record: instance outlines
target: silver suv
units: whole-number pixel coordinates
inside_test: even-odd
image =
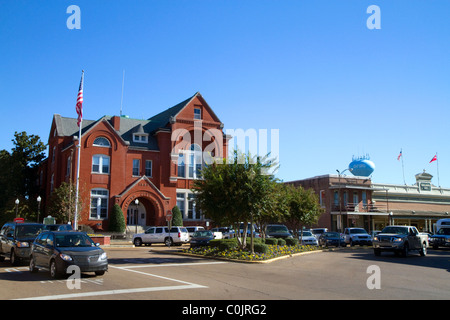
[[[185,227],[172,227],[169,231],[169,227],[158,226],[153,227],[149,227],[144,233],[135,234],[132,240],[135,246],[141,246],[142,244],[149,245],[153,243],[163,243],[168,246],[174,245],[181,245],[189,242],[189,233]]]

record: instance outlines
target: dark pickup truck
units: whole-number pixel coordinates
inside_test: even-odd
[[[20,260],[29,260],[31,252],[31,246],[36,237],[43,229],[43,224],[35,223],[28,223],[8,222],[0,229],[0,261],[4,261],[6,257],[9,258],[12,265],[17,265]]]
[[[428,244],[428,237],[419,233],[416,227],[412,226],[387,226],[378,234],[373,239],[373,243],[374,255],[379,256],[383,250],[393,252],[397,255],[402,255],[406,257],[411,250],[417,250],[421,256],[426,256]]]

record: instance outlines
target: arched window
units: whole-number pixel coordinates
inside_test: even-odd
[[[188,150],[186,150],[179,154],[178,161],[178,177],[196,179],[201,178],[201,174],[200,170],[202,169],[203,163],[202,155],[202,151],[200,146],[196,144],[192,144]]]
[[[93,146],[106,147],[111,147],[111,145],[108,139],[104,137],[98,137],[94,140],[93,145]]]

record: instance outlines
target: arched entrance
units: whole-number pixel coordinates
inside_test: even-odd
[[[143,197],[138,197],[129,203],[127,210],[127,226],[140,226],[144,228],[148,226],[156,225],[155,224],[156,219],[155,214],[155,208],[151,200],[147,198]]]

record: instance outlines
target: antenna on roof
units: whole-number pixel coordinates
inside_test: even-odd
[[[122,109],[123,99],[124,83],[125,70],[123,70],[123,74],[122,87],[121,102],[120,109],[120,117],[122,117]]]

